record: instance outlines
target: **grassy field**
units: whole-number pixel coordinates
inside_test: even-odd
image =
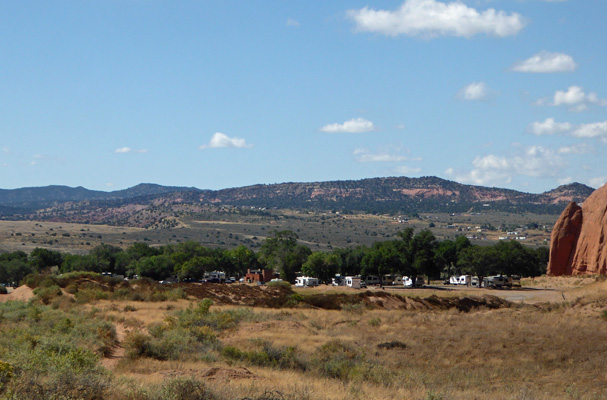
[[[271,210],[258,214],[247,214],[217,210],[196,216],[188,215],[177,218],[177,226],[170,229],[139,228],[88,224],[74,224],[45,221],[0,221],[0,251],[22,250],[28,252],[37,247],[72,253],[85,253],[101,243],[115,245],[125,248],[136,242],[144,242],[154,246],[193,240],[209,247],[232,248],[242,244],[252,249],[258,249],[266,238],[277,230],[291,230],[299,236],[301,242],[314,250],[329,250],[335,247],[353,247],[360,244],[370,246],[375,242],[391,238],[404,228],[412,227],[417,231],[430,228],[438,239],[453,239],[458,235],[474,236],[473,243],[494,243],[505,233],[500,230],[478,232],[480,226],[505,227],[513,228],[537,223],[538,228],[524,232],[527,237],[524,243],[531,245],[547,245],[551,229],[556,219],[556,215],[510,214],[506,213],[466,214],[426,214],[414,217],[401,216],[400,223],[398,216],[361,214],[343,215],[332,213],[303,212],[288,210]]]
[[[39,289],[53,285],[41,282],[36,294],[26,287],[14,290],[23,300],[0,303],[0,328],[3,333],[0,343],[0,393],[9,398],[12,390],[27,390],[28,398],[49,398],[53,390],[65,390],[75,398],[158,399],[452,399],[604,399],[607,392],[607,281],[593,277],[543,278],[524,280],[522,290],[446,289],[389,290],[397,296],[427,298],[434,296],[464,298],[496,295],[507,299],[518,293],[520,300],[495,309],[481,306],[466,312],[450,309],[405,310],[400,303],[383,300],[381,306],[370,308],[368,303],[353,301],[336,310],[318,309],[296,301],[278,308],[223,305],[188,296],[176,289],[151,286],[128,287],[111,281],[98,283],[88,278],[67,285],[59,295],[49,296]],[[297,290],[290,298],[328,294],[352,296],[361,291],[324,287],[311,290]],[[68,371],[41,362],[56,352],[55,359],[72,368]],[[83,379],[94,383],[95,391],[78,391],[78,383]],[[26,387],[43,387],[49,396],[37,397]],[[91,361],[77,348],[92,350]],[[37,356],[44,367],[29,365]]]

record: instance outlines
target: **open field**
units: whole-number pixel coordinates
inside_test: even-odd
[[[91,290],[110,290],[107,284],[82,281],[77,291],[72,283],[64,294],[50,301],[56,312],[72,312],[88,316],[89,320],[109,322],[115,331],[116,342],[99,363],[111,372],[111,384],[103,393],[104,398],[153,399],[169,386],[183,390],[195,383],[205,388],[208,397],[181,397],[219,399],[545,399],[602,399],[607,391],[606,355],[607,349],[607,281],[591,277],[541,278],[523,280],[523,288],[508,290],[444,287],[417,289],[360,290],[326,287],[289,291],[245,285],[195,285],[187,297],[166,301],[146,301],[108,297],[96,300],[90,297]],[[468,312],[437,305],[437,298],[450,299],[464,303],[470,299],[490,298],[496,296],[513,301],[471,308]],[[262,298],[268,293],[267,301],[283,295],[292,301],[277,307],[235,305]],[[301,299],[323,297],[341,302],[337,310],[313,307]],[[0,326],[4,331],[12,314],[2,309]],[[25,300],[33,295],[26,286],[14,290]],[[215,304],[208,309],[202,306],[202,297],[213,297]],[[9,353],[0,351],[0,359],[7,361]],[[425,298],[429,307],[406,306],[424,303]],[[3,301],[12,298],[10,294],[0,297]],[[79,290],[89,295],[81,298]]]
[[[474,236],[473,243],[493,243],[506,234],[499,229],[494,231],[477,228],[481,226],[513,228],[532,224],[538,228],[526,230],[524,243],[530,245],[547,245],[550,230],[557,219],[556,215],[513,214],[503,213],[465,214],[425,214],[413,217],[364,214],[347,214],[304,212],[288,210],[271,210],[255,213],[246,213],[217,209],[195,216],[188,215],[177,218],[176,226],[169,229],[159,229],[43,221],[0,221],[0,251],[11,251],[22,250],[28,252],[37,247],[41,247],[64,252],[82,254],[103,243],[125,248],[136,242],[144,242],[151,245],[161,245],[193,240],[209,247],[232,248],[242,244],[252,249],[258,249],[266,238],[277,230],[291,230],[297,234],[301,242],[314,250],[330,250],[335,247],[354,247],[360,244],[370,246],[375,242],[391,238],[404,228],[412,227],[417,231],[430,228],[438,239],[453,239],[459,235]]]

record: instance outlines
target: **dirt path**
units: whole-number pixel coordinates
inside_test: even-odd
[[[118,343],[114,348],[111,355],[102,359],[101,363],[105,368],[110,369],[114,369],[120,361],[125,355],[125,350],[122,345],[128,333],[127,329],[122,324],[118,323],[115,326]]]

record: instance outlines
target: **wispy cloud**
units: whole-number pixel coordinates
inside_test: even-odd
[[[120,154],[135,153],[140,154],[144,154],[148,152],[148,150],[146,149],[133,149],[129,147],[120,147],[115,150],[115,153]]]
[[[394,170],[395,173],[402,175],[406,175],[417,174],[421,172],[423,170],[419,167],[414,167],[404,166],[405,165],[397,167]]]
[[[382,151],[373,153],[369,150],[365,148],[360,148],[355,150],[354,150],[353,154],[358,162],[399,162],[408,160],[408,156],[401,155],[396,152]]]
[[[516,13],[509,14],[503,11],[497,11],[492,8],[481,12],[458,1],[447,3],[434,0],[405,0],[397,10],[376,10],[366,7],[356,10],[348,10],[346,15],[356,23],[356,30],[364,32],[374,32],[390,36],[405,35],[431,37],[446,36],[469,37],[479,34],[501,37],[515,35],[523,29],[526,23],[521,15]]]
[[[563,146],[558,149],[558,153],[567,155],[568,154],[587,154],[593,152],[594,148],[591,146],[585,143],[579,143],[581,144],[576,144],[569,146]]]
[[[299,27],[300,25],[300,23],[296,20],[292,18],[288,18],[286,24],[287,26],[294,27]]]
[[[363,118],[357,118],[346,121],[343,123],[334,123],[323,126],[320,130],[327,133],[362,133],[374,131],[376,130],[374,123],[370,121]]]
[[[458,92],[457,97],[463,100],[472,101],[487,100],[492,93],[486,83],[482,82],[474,82],[464,87]]]
[[[456,172],[454,168],[449,168],[444,172],[448,175],[454,177],[457,181],[479,185],[484,185],[497,186],[510,183],[515,176],[542,177],[556,177],[566,164],[565,160],[552,150],[541,146],[531,146],[522,149],[518,152],[508,156],[491,154],[483,156],[477,156],[472,163],[473,168],[467,172]]]
[[[600,176],[598,177],[590,178],[588,182],[590,186],[597,188],[598,188],[604,185],[607,181],[607,176]]]
[[[218,132],[216,132],[212,137],[208,144],[199,146],[199,149],[216,148],[249,148],[254,146],[246,143],[246,139],[235,137],[231,138],[225,134]]]
[[[541,51],[528,59],[513,65],[512,70],[517,72],[534,73],[547,73],[572,72],[577,69],[577,65],[571,56],[563,53],[556,53],[545,51]]]

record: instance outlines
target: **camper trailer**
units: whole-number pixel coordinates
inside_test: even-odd
[[[483,280],[483,286],[487,288],[503,288],[507,286],[508,286],[508,278],[503,276],[495,276],[485,277]]]
[[[319,282],[318,278],[310,277],[302,276],[304,277],[297,277],[296,280],[295,286],[298,287],[311,287],[318,286]]]
[[[415,286],[413,286],[413,282],[411,278],[405,276],[403,276],[402,280],[405,287],[423,287],[425,282],[423,277],[422,276],[418,276],[416,277]]]
[[[346,286],[354,288],[359,289],[362,287],[361,282],[362,281],[360,277],[358,276],[349,276],[345,277]]]
[[[468,286],[472,283],[472,279],[471,275],[463,275],[459,276],[452,276],[450,279],[449,283],[453,285],[468,285]]]
[[[379,276],[373,275],[369,275],[364,277],[364,282],[368,285],[378,285],[381,283],[381,279]]]

